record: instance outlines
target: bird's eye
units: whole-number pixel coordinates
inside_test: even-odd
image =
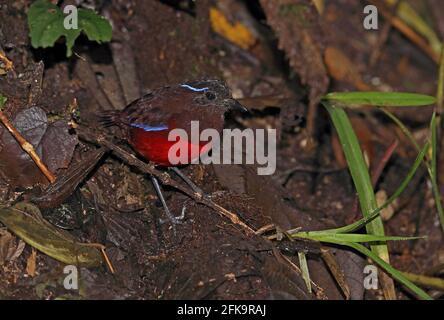
[[[213,100],[217,97],[216,96],[213,92],[209,91],[205,93],[206,98],[209,100]]]

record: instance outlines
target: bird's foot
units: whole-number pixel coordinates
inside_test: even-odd
[[[185,219],[186,205],[184,205],[182,209],[181,214],[178,216],[174,216],[168,208],[169,207],[164,207],[164,210],[167,217],[167,219],[161,219],[159,220],[160,224],[163,224],[169,222],[173,225],[173,229],[174,227],[174,225],[182,224],[183,223]]]

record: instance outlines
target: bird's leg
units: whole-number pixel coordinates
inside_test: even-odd
[[[204,196],[204,194],[203,190],[196,185],[191,179],[184,174],[176,167],[170,167],[170,171],[171,170],[177,174],[194,192],[199,194],[202,196]]]
[[[178,217],[176,217],[172,214],[167,205],[161,190],[161,188],[157,179],[153,176],[151,176],[151,179],[157,194],[161,202],[168,219],[169,220],[170,220],[174,227],[175,224],[180,224],[185,215],[185,206],[183,207],[181,215]],[[162,220],[161,223],[163,222]]]

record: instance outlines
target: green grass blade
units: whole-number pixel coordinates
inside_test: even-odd
[[[444,45],[441,52],[440,63],[438,79],[437,93],[436,96],[437,98],[436,111],[438,115],[437,126],[440,127],[441,123],[441,119],[443,111],[444,103]]]
[[[328,104],[325,104],[337,131],[348,165],[352,177],[356,188],[364,217],[369,217],[371,213],[377,209],[377,205],[369,173],[357,138],[349,120],[345,112],[342,108],[337,108],[333,107]],[[384,235],[384,232],[381,219],[376,217],[373,221],[367,224],[367,230],[369,234],[380,235]]]
[[[431,159],[430,172],[429,170],[432,186],[435,203],[443,232],[444,232],[444,213],[441,196],[438,184],[437,175],[437,150],[438,146],[437,141],[437,118],[434,113],[432,117],[430,128],[431,133],[432,147],[432,154]]]
[[[394,278],[396,280],[408,288],[420,298],[426,300],[434,300],[426,292],[407,279],[401,272],[393,267],[388,263],[381,259],[371,251],[364,246],[358,243],[342,243],[342,245],[348,246],[353,248],[358,251],[372,259],[375,262]]]
[[[432,277],[424,275],[419,274],[415,274],[406,272],[402,272],[402,273],[408,280],[413,282],[414,283],[423,287],[429,288],[436,289],[440,291],[444,291],[444,279],[442,279],[438,277]]]
[[[406,137],[407,137],[417,150],[418,152],[420,151],[420,147],[419,145],[413,136],[412,132],[404,125],[402,121],[398,118],[391,112],[384,108],[381,108],[382,111],[399,127]]]
[[[421,239],[425,237],[416,237],[394,236],[383,236],[364,234],[353,234],[349,233],[345,234],[334,234],[326,232],[325,233],[317,232],[316,233],[310,232],[300,232],[292,235],[291,234],[292,238],[301,238],[308,239],[316,241],[334,243],[347,243],[351,242],[360,243],[383,242],[390,241],[403,241]]]
[[[375,218],[375,217],[379,215],[380,211],[384,209],[400,196],[412,179],[420,166],[429,148],[428,142],[421,150],[414,162],[407,175],[402,182],[395,192],[389,197],[385,203],[375,210],[370,213],[368,217],[365,217],[349,225],[343,227],[332,229],[325,230],[321,232],[338,233],[349,233],[358,230]]]
[[[415,10],[409,3],[405,1],[393,0],[385,0],[392,8],[395,7],[397,11],[396,10],[396,14],[407,24],[411,27],[422,36],[427,39],[433,51],[437,54],[439,54],[441,47],[441,43],[439,37],[434,30]]]
[[[332,107],[328,102],[324,101],[324,105],[329,113],[333,123],[337,131],[341,144],[358,196],[362,212],[365,217],[370,217],[371,213],[378,209],[376,200],[370,177],[358,140],[346,113],[343,108]],[[381,217],[377,217],[366,225],[367,234],[385,236],[383,223]],[[373,252],[385,261],[389,262],[389,252],[386,244],[375,244],[371,246]],[[393,286],[387,281],[384,291],[386,295],[394,298],[395,294]]]
[[[328,102],[334,105],[348,107],[355,107],[365,105],[377,106],[394,107],[419,106],[424,106],[431,105],[436,103],[436,97],[421,94],[411,93],[385,92],[332,92],[323,97],[323,101]]]
[[[307,289],[309,293],[312,293],[311,278],[310,278],[308,265],[305,253],[301,251],[298,251],[298,256],[302,277],[306,285]]]
[[[427,293],[417,286],[403,275],[403,273],[393,267],[364,246],[362,244],[358,243],[356,238],[352,239],[347,239],[346,236],[356,237],[360,236],[365,237],[375,237],[374,239],[378,241],[383,238],[393,240],[407,240],[416,239],[416,237],[380,237],[369,235],[345,235],[347,234],[339,235],[334,235],[330,234],[329,237],[325,237],[321,240],[317,240],[309,237],[305,237],[313,240],[320,241],[326,243],[330,243],[338,245],[351,247],[371,259],[376,263],[388,273],[396,280],[407,287],[415,294],[420,298],[426,300],[433,300]],[[300,233],[301,238],[304,238],[303,233]],[[341,242],[341,239],[346,240]]]
[[[430,124],[431,138],[432,142],[431,149],[432,153],[431,160],[431,168],[432,176],[436,181],[437,167],[437,135],[436,118],[436,114],[434,111]]]
[[[432,145],[432,155],[430,160],[424,161],[426,167],[432,184],[432,189],[438,214],[443,232],[444,232],[444,209],[442,205],[441,198],[436,176],[436,165],[437,135],[436,131],[438,119],[433,113],[432,120],[430,126]],[[419,146],[410,130],[393,114],[386,109],[382,108],[382,110],[394,123],[398,125],[403,132],[408,138],[417,150],[421,150]]]

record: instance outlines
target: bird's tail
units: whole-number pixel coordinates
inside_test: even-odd
[[[119,111],[118,111],[112,110],[114,111],[105,111],[100,113],[97,117],[97,119],[99,123],[102,127],[108,127],[121,124],[120,123],[119,115]]]

